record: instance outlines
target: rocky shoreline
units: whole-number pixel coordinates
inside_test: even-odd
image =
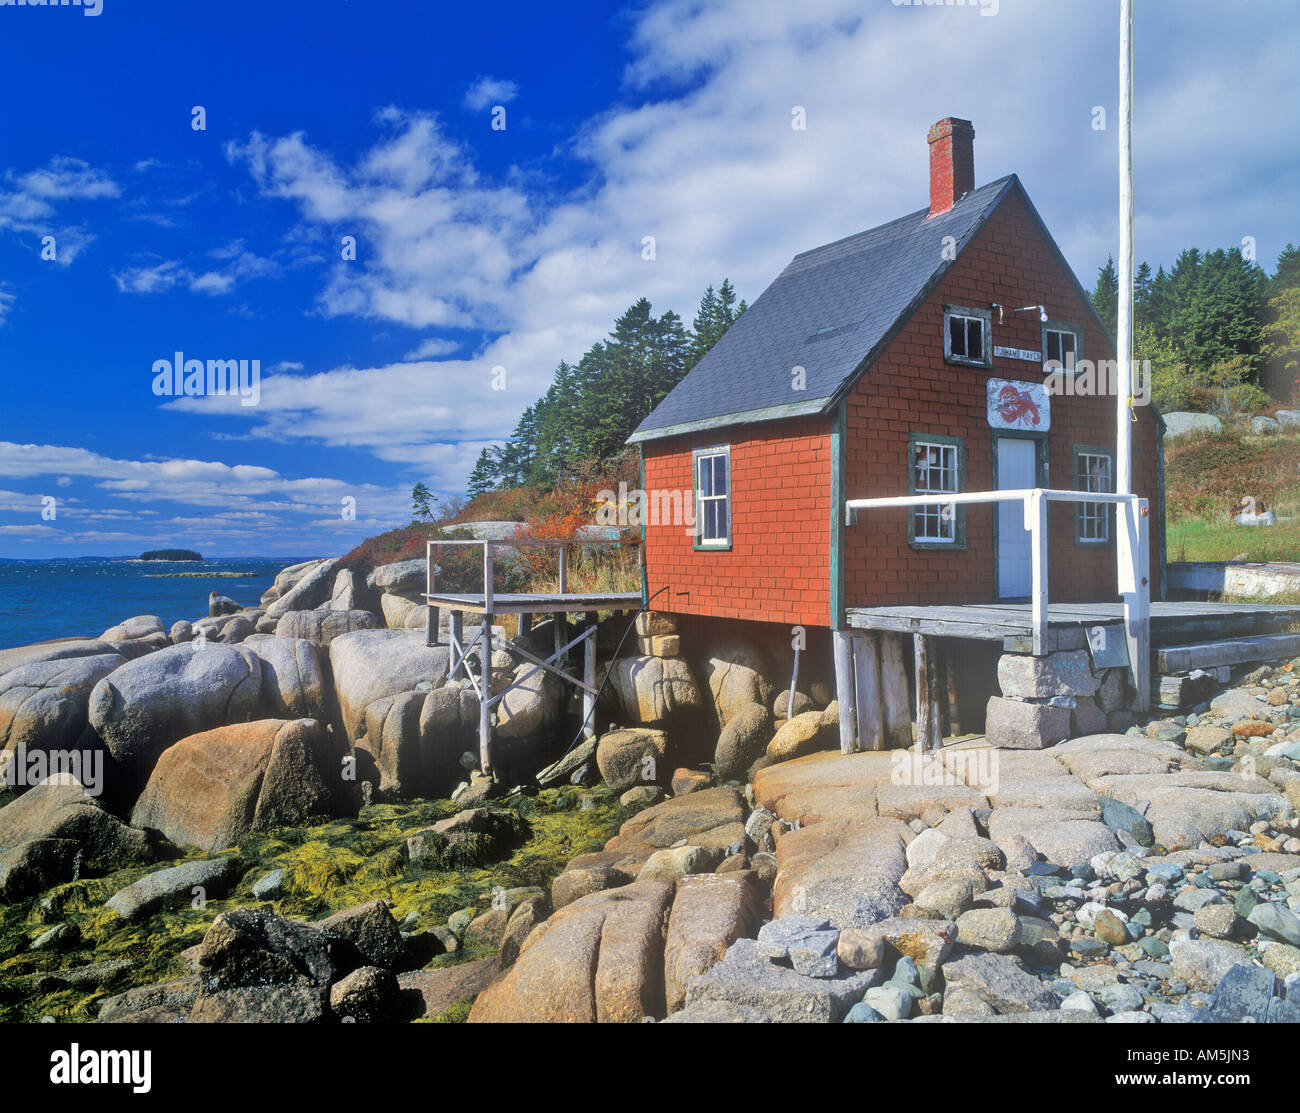
[[[610,678],[597,709],[598,737],[577,744],[580,704],[541,673],[499,704],[497,778],[476,773],[478,699],[468,679],[448,680],[448,648],[424,645],[423,559],[359,570],[325,559],[288,567],[253,608],[214,593],[207,616],[167,628],[153,616],[135,616],[91,639],[69,639],[0,652],[0,1018],[148,1022],[386,1020],[950,1021],[1011,1019],[1167,1023],[1208,1019],[1300,1020],[1300,660],[1241,671],[1182,716],[1148,717],[1124,733],[1085,734],[1042,749],[995,749],[974,738],[919,763],[904,750],[840,755],[837,706],[815,667],[792,700],[760,645],[696,644],[665,615],[642,615],[624,656],[612,658],[630,618],[616,615],[599,624],[600,674]],[[495,690],[529,674],[525,655],[555,644],[548,622],[515,640],[494,629],[490,664]]]

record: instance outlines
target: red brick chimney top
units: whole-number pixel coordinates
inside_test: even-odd
[[[939,215],[950,210],[957,201],[974,188],[973,146],[974,130],[972,123],[964,119],[949,117],[936,122],[929,130],[928,141],[930,148],[930,217]]]

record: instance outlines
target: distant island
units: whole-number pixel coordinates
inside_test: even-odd
[[[164,549],[144,552],[139,559],[146,561],[203,561],[202,555],[192,550],[182,549]]]

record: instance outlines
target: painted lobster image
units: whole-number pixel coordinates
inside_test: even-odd
[[[1036,427],[1040,422],[1039,409],[1028,391],[1021,391],[1010,385],[1005,385],[999,393],[996,405],[1001,418],[1009,424],[1024,421]]]

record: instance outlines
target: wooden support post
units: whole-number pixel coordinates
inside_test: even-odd
[[[942,653],[937,639],[932,639],[928,655],[928,688],[930,704],[929,709],[929,734],[926,744],[926,752],[936,753],[942,748],[943,728],[940,709],[944,688],[941,671]]]
[[[927,640],[921,633],[913,634],[916,701],[916,753],[921,754],[926,752],[930,744],[931,732],[931,713],[932,699],[930,682],[931,678]]]
[[[561,654],[568,640],[567,633],[567,623],[563,612],[554,612],[551,616],[553,634],[554,654]],[[555,663],[561,669],[567,668],[568,654],[563,654],[562,656],[558,656]]]
[[[881,689],[883,708],[885,748],[907,748],[911,745],[912,716],[910,691],[904,661],[904,646],[903,635],[883,632],[879,636]]]
[[[867,751],[877,751],[885,749],[878,644],[874,635],[868,634],[853,639],[857,721],[857,749]]]
[[[592,632],[584,642],[584,668],[583,679],[588,688],[594,688],[596,684],[597,658],[596,636],[593,624]],[[582,703],[584,715],[584,724],[583,731],[584,737],[590,740],[595,737],[595,697],[591,692],[584,690],[582,694]]]
[[[519,636],[526,636],[531,632],[533,623],[533,614],[526,612],[519,614],[518,618],[519,624]]]
[[[940,637],[933,640],[933,665],[940,737],[946,737],[950,732],[950,725],[948,695],[948,656],[945,642]]]
[[[832,636],[837,695],[841,752],[847,755],[855,751],[857,734],[855,710],[856,696],[854,674],[852,643],[850,636],[843,631],[833,631]]]
[[[453,609],[449,614],[449,630],[452,646],[452,653],[464,653],[463,612]],[[463,666],[467,675],[469,675],[469,669],[462,656],[460,660],[452,659],[452,668],[449,675],[451,679],[455,679]]]
[[[960,735],[962,731],[954,655],[950,648],[945,646],[944,651],[945,681],[948,734],[953,736]]]
[[[1132,568],[1120,568],[1120,585],[1123,603],[1125,637],[1128,651],[1131,682],[1136,693],[1133,709],[1140,712],[1148,710],[1151,705],[1151,667],[1149,553],[1149,505],[1146,499],[1138,499],[1118,506],[1116,517],[1117,529],[1125,531],[1128,541],[1120,546],[1120,555],[1127,549],[1132,555]]]
[[[426,646],[434,646],[438,644],[439,626],[439,609],[426,602]],[[426,592],[430,595],[434,594],[436,579],[436,566],[433,556],[433,542],[428,542],[426,549]]]
[[[1044,656],[1048,651],[1048,604],[1049,598],[1048,567],[1048,502],[1038,490],[1025,499],[1025,527],[1031,531],[1032,592],[1032,651],[1034,656]]]
[[[559,549],[559,565],[558,576],[559,594],[563,595],[567,593],[568,576],[567,573],[567,545],[562,544]]]
[[[480,769],[483,774],[490,775],[492,770],[491,758],[492,744],[491,711],[489,705],[491,693],[492,623],[493,617],[491,612],[485,612],[483,617],[481,642],[479,647],[481,670],[479,733],[480,749]]]

